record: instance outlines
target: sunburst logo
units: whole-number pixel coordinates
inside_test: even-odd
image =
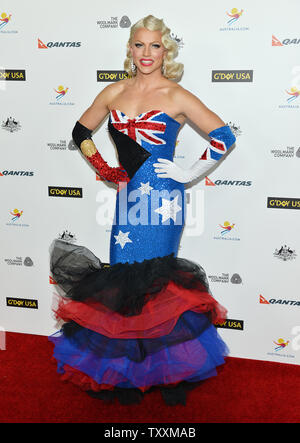
[[[286,90],[287,94],[291,95],[290,96],[287,100],[289,102],[293,101],[298,98],[300,94],[300,90],[296,87],[292,87],[291,86],[290,91]]]
[[[229,11],[224,11],[224,12],[227,16],[228,21],[227,22],[225,26],[219,28],[220,31],[230,31],[228,32],[235,31],[250,31],[249,26],[241,25],[239,24],[241,16],[245,13],[243,9],[239,10],[238,8],[233,8],[228,12]],[[244,21],[243,19],[242,22]]]
[[[219,231],[221,228],[220,234],[217,236],[213,236],[213,239],[217,240],[240,241],[240,238],[233,231],[232,233],[233,229],[235,232],[236,224],[237,223],[233,223],[227,220],[226,220],[222,223],[224,224],[219,224]]]
[[[67,86],[67,88],[63,88],[65,87],[61,85],[56,89],[53,90],[59,95],[56,96],[56,100],[59,100],[66,95],[69,89]]]
[[[12,14],[7,15],[4,11],[1,15],[0,22],[0,29],[1,29],[6,26],[11,19]]]
[[[286,348],[288,346],[289,342],[289,340],[285,341],[283,338],[279,338],[277,341],[273,341],[273,343],[277,346],[274,349],[276,352]]]
[[[66,95],[70,93],[70,88],[65,86],[61,84],[56,88],[53,88],[53,89],[56,94],[56,100],[49,103],[51,105],[71,106],[75,105],[75,103],[70,101],[65,100]]]
[[[236,22],[241,16],[244,11],[243,9],[240,11],[239,12],[237,8],[232,8],[231,12],[230,13],[226,12],[226,13],[230,18],[230,20],[226,23],[229,25]]]
[[[222,229],[221,234],[222,236],[228,234],[228,232],[229,232],[234,228],[235,224],[233,222],[233,224],[228,221],[226,221],[222,224],[224,225],[219,225]]]
[[[12,211],[10,211],[10,214],[13,215],[12,220],[13,221],[17,220],[22,216],[23,212],[23,209],[21,212],[19,209],[15,209]]]

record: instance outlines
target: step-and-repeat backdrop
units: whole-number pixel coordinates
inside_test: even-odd
[[[84,4],[80,1],[25,2],[9,0],[0,3],[0,194],[0,269],[1,275],[0,330],[47,335],[58,330],[50,307],[58,289],[49,272],[49,246],[56,237],[87,247],[104,262],[109,262],[109,243],[116,191],[115,186],[99,180],[72,142],[71,133],[75,123],[103,88],[126,77],[123,65],[131,25],[149,13],[164,19],[179,47],[177,60],[184,64],[185,70],[180,84],[198,97],[230,126],[237,140],[230,154],[211,174],[191,187],[187,186],[187,219],[178,255],[201,264],[206,271],[212,292],[217,300],[228,309],[228,319],[217,328],[229,347],[231,356],[296,364],[300,363],[299,223],[300,195],[299,177],[300,159],[299,121],[300,111],[300,30],[299,25],[300,3],[296,0],[286,2],[250,0],[235,2],[190,0],[183,4],[179,0],[123,1],[105,2],[92,0]],[[208,137],[188,121],[179,132],[174,161],[184,167],[190,166],[206,150]],[[115,147],[108,133],[106,119],[94,135],[96,146],[110,165],[118,165]]]

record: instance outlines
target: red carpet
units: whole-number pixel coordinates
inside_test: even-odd
[[[219,375],[208,380],[188,394],[188,401],[186,406],[169,407],[164,404],[159,392],[152,392],[145,396],[142,404],[137,406],[122,406],[117,403],[108,405],[99,400],[90,397],[75,386],[61,381],[52,358],[52,346],[47,337],[13,333],[6,333],[6,350],[0,351],[0,381],[1,385],[0,408],[0,422],[5,423],[47,423],[86,423],[90,422],[107,423],[269,423],[300,423],[300,366],[233,358],[228,358],[226,363],[219,371]]]

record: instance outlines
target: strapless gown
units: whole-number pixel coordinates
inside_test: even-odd
[[[224,363],[224,358],[228,353],[228,349],[218,333],[215,324],[226,317],[226,310],[212,296],[204,269],[198,264],[188,259],[176,257],[185,220],[185,194],[184,185],[171,179],[158,177],[153,166],[158,158],[173,159],[177,136],[180,124],[164,112],[157,110],[148,111],[131,119],[119,110],[112,110],[109,115],[108,130],[116,146],[120,164],[126,171],[130,179],[128,183],[119,183],[116,195],[116,205],[110,240],[110,264],[105,264],[86,247],[56,239],[50,247],[50,269],[61,293],[54,311],[57,318],[63,321],[61,329],[48,338],[54,343],[54,356],[57,362],[58,372],[66,379],[78,385],[92,396],[110,400],[118,396],[121,403],[141,401],[144,393],[159,387],[167,404],[185,403],[185,391],[198,385],[200,381],[217,374],[216,367]]]

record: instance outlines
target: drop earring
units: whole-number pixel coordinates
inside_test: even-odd
[[[134,72],[136,71],[136,66],[133,61],[133,59],[131,59],[131,71]]]
[[[166,74],[165,60],[163,59],[162,67],[161,70],[163,75],[165,76]]]

